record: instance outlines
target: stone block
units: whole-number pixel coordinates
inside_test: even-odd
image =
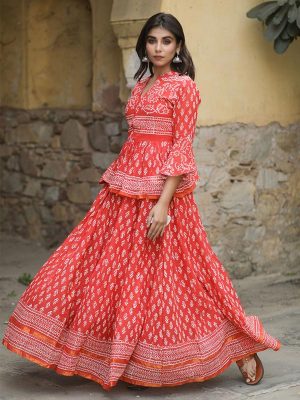
[[[0,156],[1,158],[5,158],[5,159],[12,155],[13,151],[13,148],[9,146],[5,145],[1,145],[0,148]]]
[[[40,182],[36,180],[32,180],[32,179],[28,182],[27,183],[24,191],[24,195],[31,197],[36,197],[39,192],[41,188]]]
[[[87,183],[79,183],[69,186],[67,189],[67,196],[69,200],[73,203],[78,204],[83,204],[90,203],[92,200],[92,195],[90,187],[91,186]]]
[[[221,201],[221,206],[226,209],[229,209],[232,213],[232,211],[242,213],[248,213],[254,211],[254,200],[255,186],[250,182],[236,182],[231,185],[228,190],[223,197]]]
[[[92,183],[98,182],[99,178],[100,180],[100,175],[98,171],[94,168],[86,168],[88,169],[81,170],[78,175],[78,180],[81,182],[94,182]]]
[[[56,160],[47,161],[41,173],[42,178],[43,177],[61,181],[66,179],[68,173],[66,163],[63,161]]]
[[[24,206],[24,214],[27,222],[30,226],[39,225],[40,225],[40,217],[35,207],[31,205],[27,206]]]
[[[117,135],[119,136],[114,136],[110,138],[110,150],[114,153],[118,153],[120,152],[125,140],[124,141],[124,137],[121,135]]]
[[[107,169],[107,168],[117,157],[117,155],[112,153],[106,153],[98,152],[94,152],[92,156],[92,158],[94,166],[99,167],[103,170]]]
[[[17,122],[20,124],[29,123],[30,121],[30,116],[29,112],[25,111],[19,111],[16,117]]]
[[[81,125],[78,121],[74,119],[69,119],[64,125],[61,137],[61,144],[63,148],[73,150],[82,150],[86,149],[87,141],[87,135],[86,128]]]
[[[91,145],[94,150],[99,150],[103,152],[105,152],[109,151],[109,141],[108,137],[105,132],[105,126],[104,122],[100,121],[96,121],[90,128],[88,132],[88,135],[89,141]]]
[[[280,209],[280,204],[276,196],[269,193],[265,193],[263,192],[262,194],[258,196],[257,203],[256,212],[257,210],[257,217],[263,221],[267,220],[271,217],[270,216],[278,214]]]
[[[56,203],[52,209],[53,217],[54,215],[54,220],[57,222],[63,222],[68,220],[68,215],[67,210],[65,205],[58,203]]]
[[[126,119],[127,118],[122,118],[121,125],[121,130],[128,131],[129,125],[128,127],[128,123]]]
[[[20,160],[20,165],[21,169],[25,174],[33,176],[38,176],[39,174],[39,170],[36,164],[36,157],[28,152],[22,150]]]
[[[241,164],[249,164],[255,161],[263,161],[268,158],[272,147],[272,139],[273,135],[270,133],[264,133],[262,132],[256,140],[252,143],[246,143],[242,152],[239,160]]]
[[[119,125],[118,122],[107,122],[105,125],[105,131],[106,135],[110,136],[114,136],[119,135],[120,131]]]
[[[54,149],[60,149],[61,147],[60,136],[57,135],[53,136],[53,137],[51,141],[51,147]]]
[[[47,124],[41,121],[36,121],[31,123],[18,125],[16,129],[13,137],[16,143],[33,143],[37,145],[46,145],[50,143],[53,132],[53,127],[51,124]]]
[[[51,205],[55,203],[59,198],[59,187],[55,186],[51,186],[46,189],[44,198],[45,202],[47,205]]]
[[[92,198],[93,200],[98,196],[100,189],[101,191],[100,185],[95,186],[91,187]]]
[[[276,142],[279,147],[284,151],[288,153],[289,153],[300,150],[300,134],[296,132],[281,132],[276,135]]]
[[[278,187],[278,183],[281,182],[287,181],[288,177],[284,174],[280,172],[278,172],[272,169],[266,169],[262,168],[259,172],[256,182],[256,186],[261,189],[271,189],[276,188]]]
[[[16,172],[12,172],[8,173],[7,171],[4,171],[3,174],[1,187],[3,191],[11,194],[23,192],[23,187],[24,185],[22,181],[22,176],[21,174]]]
[[[8,170],[18,171],[20,170],[19,157],[15,155],[12,155],[7,161],[6,166]]]
[[[246,228],[245,234],[243,240],[251,242],[255,242],[259,241],[265,236],[266,230],[265,226],[250,226]]]

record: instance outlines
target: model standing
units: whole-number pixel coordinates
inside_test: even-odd
[[[128,387],[171,386],[210,379],[221,373],[235,361],[240,368],[246,383],[255,385],[263,376],[263,367],[257,353],[267,349],[279,350],[280,342],[267,333],[257,316],[246,316],[229,276],[210,246],[193,195],[193,191],[199,178],[192,148],[198,109],[201,97],[194,81],[194,65],[186,46],[183,30],[177,19],[169,14],[159,13],[148,19],[139,36],[136,48],[141,64],[135,76],[138,80],[127,103],[125,112],[129,127],[128,136],[117,159],[109,166],[98,182],[105,183],[86,215],[40,269],[19,300],[10,318],[2,343],[9,349],[30,360],[64,375],[77,374],[97,382],[106,390],[110,390],[120,379],[129,383]],[[142,78],[149,66],[150,76]]]

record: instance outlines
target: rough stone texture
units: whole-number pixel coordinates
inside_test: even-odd
[[[194,144],[194,152],[198,167],[200,178],[194,194],[211,244],[222,263],[235,277],[242,278],[248,275],[281,271],[292,271],[298,268],[300,260],[300,182],[299,160],[300,148],[300,125],[296,124],[283,127],[276,123],[260,127],[237,123],[200,128],[196,133]],[[105,169],[114,161],[127,137],[126,121],[119,117],[114,120],[109,116],[84,110],[35,110],[31,111],[4,109],[0,122],[0,162],[3,169],[1,180],[1,229],[40,241],[49,246],[58,244],[83,217],[101,188],[98,182]]]
[[[55,160],[51,161],[47,161],[41,173],[41,177],[49,178],[57,180],[63,180],[66,178],[67,174],[67,167],[65,161],[62,161]]]
[[[194,142],[194,152],[200,177],[195,193],[196,200],[211,243],[216,253],[225,267],[237,278],[242,278],[248,275],[266,272],[276,272],[282,270],[295,270],[299,267],[300,257],[300,174],[299,170],[300,138],[300,124],[294,124],[284,127],[275,122],[262,127],[237,123],[207,127],[202,127]]]
[[[62,133],[61,138],[61,143],[63,148],[68,149],[73,149],[84,150],[86,146],[86,130],[77,120],[71,119],[65,123]]]
[[[88,133],[89,141],[93,149],[105,152],[109,150],[109,141],[108,137],[105,132],[105,123],[101,121],[96,121],[90,128]]]
[[[67,194],[68,198],[72,203],[79,204],[90,203],[92,199],[91,191],[90,187],[88,183],[78,183],[80,184],[75,184],[68,187]]]

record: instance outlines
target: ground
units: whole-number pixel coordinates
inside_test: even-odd
[[[259,316],[268,332],[279,339],[282,343],[282,348],[277,352],[270,350],[258,353],[265,367],[265,374],[263,379],[257,386],[249,386],[243,383],[240,373],[236,365],[232,364],[225,372],[213,379],[202,383],[193,383],[171,388],[149,388],[143,392],[134,392],[127,389],[125,382],[119,381],[117,386],[109,392],[104,391],[99,384],[78,376],[67,377],[56,374],[53,370],[49,370],[27,360],[11,352],[1,345],[0,350],[0,400],[57,400],[69,398],[82,400],[105,399],[127,400],[132,398],[186,400],[190,399],[197,400],[244,400],[248,399],[269,400],[289,400],[300,399],[300,330],[300,311],[299,307],[300,293],[300,270],[298,274],[277,274],[255,276],[233,281],[247,314]],[[17,300],[25,289],[24,285],[18,282],[17,278],[24,273],[29,273],[33,276],[54,250],[47,250],[35,243],[18,238],[0,235],[1,253],[0,296],[1,300],[0,311],[1,338],[6,326],[6,321],[13,310]]]

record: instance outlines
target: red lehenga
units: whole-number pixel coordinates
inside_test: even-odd
[[[145,78],[136,84],[127,103],[125,112],[129,127],[129,136],[118,157],[108,168],[98,182],[105,183],[86,215],[45,263],[20,298],[9,320],[2,342],[8,349],[38,364],[64,375],[79,375],[97,382],[106,390],[110,390],[120,380],[143,386],[175,386],[190,382],[207,380],[221,373],[233,362],[250,354],[268,349],[278,350],[281,342],[268,334],[257,316],[246,316],[229,276],[209,244],[193,194],[198,175],[192,147],[198,108],[201,101],[200,94],[193,80],[174,71],[170,71],[159,76],[147,93],[141,93],[149,78]],[[169,206],[168,213],[172,219],[162,235],[153,241],[147,238],[146,218],[159,197],[166,176],[184,174]]]

